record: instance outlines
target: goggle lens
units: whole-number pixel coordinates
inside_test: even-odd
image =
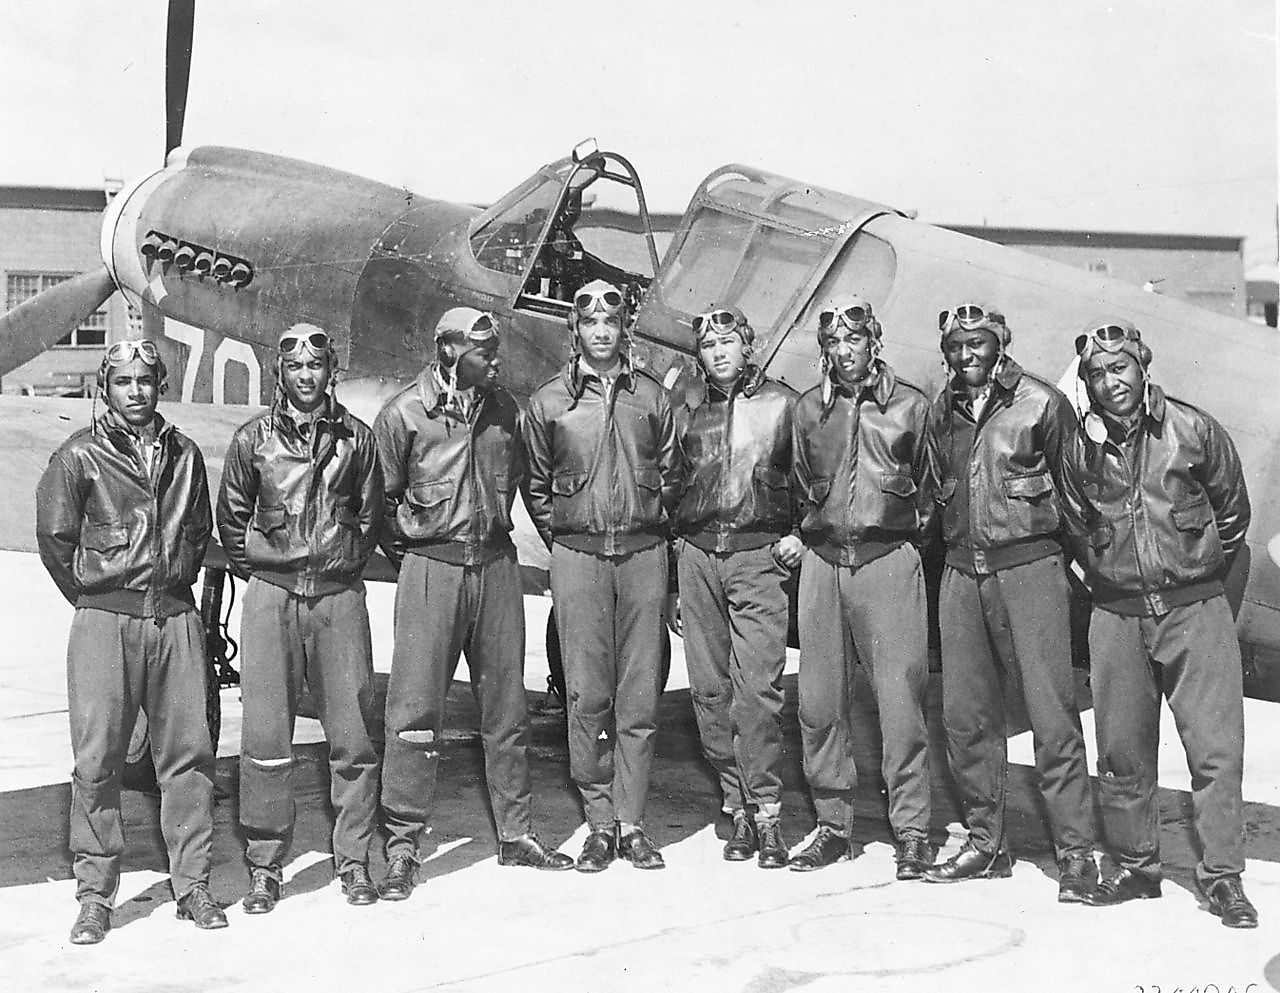
[[[861,330],[872,318],[870,310],[860,305],[854,305],[840,309],[830,308],[820,311],[818,317],[818,325],[820,330],[826,330],[835,326],[838,322],[842,322],[852,330]]]
[[[938,322],[939,331],[947,331],[953,320],[966,330],[971,330],[984,322],[988,316],[982,307],[975,304],[964,304],[952,309],[944,310],[939,313]]]
[[[723,309],[718,309],[693,317],[692,326],[695,334],[700,335],[709,329],[720,330],[729,330],[737,327],[739,323],[737,315],[730,311]]]
[[[587,316],[599,309],[603,309],[606,313],[611,315],[620,311],[623,303],[623,297],[619,291],[612,289],[600,291],[586,291],[578,293],[575,297],[574,304],[577,311],[583,316]]]
[[[110,366],[117,366],[122,365],[139,357],[146,365],[155,365],[158,361],[159,355],[157,347],[152,341],[144,339],[120,341],[111,345],[107,352],[107,361]]]
[[[318,354],[328,349],[330,342],[329,336],[324,331],[316,331],[303,336],[288,335],[280,339],[279,350],[286,355],[291,355],[299,351],[305,346]]]
[[[1107,352],[1118,352],[1126,341],[1133,342],[1141,341],[1140,331],[1113,324],[1109,324],[1094,329],[1087,333],[1079,335],[1076,340],[1076,350],[1078,355],[1085,357],[1092,353],[1093,345]]]

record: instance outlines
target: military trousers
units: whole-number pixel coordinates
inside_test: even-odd
[[[926,837],[932,817],[925,701],[928,685],[928,644],[925,590],[920,556],[913,545],[906,543],[860,567],[835,566],[810,549],[804,554],[799,589],[800,670],[799,677],[799,718],[804,749],[804,767],[819,823],[847,833],[852,816],[852,800],[857,781],[851,724],[855,662],[865,664],[878,706],[882,744],[882,772],[888,791],[888,817],[896,837]]]
[[[416,857],[433,809],[446,695],[461,654],[466,655],[473,693],[478,704],[488,790],[500,841],[511,841],[531,831],[531,785],[526,750],[528,719],[523,676],[525,632],[521,581],[514,548],[482,565],[452,564],[416,554],[405,555],[396,590],[394,651],[386,705],[387,740],[382,783],[382,808],[388,835],[387,858],[403,853]]]
[[[1244,734],[1242,668],[1234,621],[1224,596],[1175,608],[1157,617],[1126,617],[1095,607],[1090,626],[1091,676],[1098,748],[1098,792],[1107,847],[1119,866],[1160,878],[1157,778],[1161,696],[1168,700],[1189,766],[1195,829],[1203,850],[1196,875],[1206,887],[1222,877],[1240,874],[1245,868],[1242,787]]]
[[[781,802],[783,675],[788,621],[787,585],[793,573],[775,559],[770,546],[727,553],[708,551],[681,540],[678,568],[683,639],[691,694],[703,751],[718,777],[724,809],[734,811],[749,805]]]
[[[1062,556],[1055,554],[1025,564],[975,576],[947,566],[942,577],[939,606],[942,659],[944,720],[951,770],[961,797],[972,846],[990,854],[1009,848],[1005,822],[1007,775],[1005,679],[1016,667],[1031,728],[1040,789],[1048,812],[1058,859],[1092,854],[1092,804],[1086,756],[1071,671],[1068,589]]]
[[[281,866],[287,854],[295,820],[292,741],[300,693],[305,680],[314,702],[329,747],[330,799],[336,815],[331,847],[337,872],[366,863],[375,825],[378,794],[378,757],[374,740],[380,733],[380,717],[374,705],[371,640],[363,582],[343,591],[312,597],[299,596],[256,577],[250,579],[245,596],[241,626],[243,719],[240,770],[240,822],[246,841],[246,857],[251,866]]]
[[[592,828],[611,829],[614,820],[642,825],[654,748],[661,677],[663,618],[668,578],[667,545],[660,544],[621,556],[608,556],[576,550],[557,543],[552,547],[551,580],[568,695],[568,735],[571,773],[583,800],[585,816]]]
[[[151,619],[80,607],[72,620],[67,657],[68,700],[74,767],[69,818],[69,839],[78,900],[113,906],[125,843],[120,805],[121,778],[139,706],[146,713],[150,742],[160,794],[160,828],[167,847],[173,892],[180,899],[197,883],[207,882],[210,873],[214,799],[214,751],[206,718],[206,665],[203,627],[194,609],[168,618]]]

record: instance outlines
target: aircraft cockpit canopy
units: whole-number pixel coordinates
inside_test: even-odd
[[[637,317],[640,332],[691,352],[692,346],[691,318],[714,304],[735,304],[748,316],[757,334],[757,354],[762,354],[774,338],[800,320],[811,303],[830,290],[857,292],[871,299],[882,300],[893,280],[894,255],[888,245],[867,237],[854,239],[868,219],[893,211],[885,206],[745,166],[731,164],[713,172],[699,187],[665,255],[658,280]]]
[[[638,176],[626,160],[612,153],[592,151],[580,159],[567,158],[544,167],[474,220],[469,237],[474,258],[485,268],[518,276],[512,307],[561,317],[566,314],[577,288],[594,279],[605,279],[625,289],[636,304],[655,276],[658,260],[649,218]]]

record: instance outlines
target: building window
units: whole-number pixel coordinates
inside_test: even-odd
[[[6,309],[10,310],[42,292],[72,277],[68,274],[27,273],[23,274],[10,274],[7,279]],[[101,308],[89,315],[81,325],[57,342],[57,346],[100,346],[105,343],[107,330],[107,309],[105,303]]]

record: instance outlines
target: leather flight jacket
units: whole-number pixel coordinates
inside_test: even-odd
[[[204,461],[197,445],[158,415],[154,462],[149,472],[136,435],[122,427],[110,412],[71,436],[54,454],[37,487],[37,542],[41,559],[64,597],[73,604],[143,617],[164,618],[193,609],[192,585],[197,578],[213,527]]]
[[[483,564],[511,547],[511,510],[514,495],[523,478],[523,449],[518,430],[519,409],[510,394],[502,388],[476,392],[468,416],[447,402],[447,395],[440,389],[434,365],[425,368],[418,379],[388,400],[373,424],[385,482],[386,508],[381,544],[388,557],[398,562],[405,551],[467,565]]]
[[[359,582],[365,565],[375,547],[384,512],[383,480],[372,431],[330,396],[324,411],[305,428],[294,420],[282,401],[237,429],[227,451],[217,506],[218,533],[235,572],[242,576],[255,576],[302,597],[315,597],[351,588]]]
[[[918,387],[897,377],[890,366],[878,361],[868,380],[850,391],[833,378],[805,392],[796,404],[793,427],[794,479],[802,516],[800,527],[804,543],[832,564],[856,567],[881,557],[907,541],[921,542],[927,533],[934,507],[928,463],[927,426],[930,401]]]
[[[700,392],[678,411],[680,443],[685,457],[685,476],[674,529],[693,544],[708,551],[727,552],[767,545],[793,530],[793,509],[790,488],[792,414],[797,394],[790,387],[766,377],[760,369],[749,365],[727,393],[707,380]]]
[[[965,399],[964,387],[952,377],[935,398],[930,415],[930,440],[943,537],[947,546],[947,564],[971,575],[985,574],[1063,552],[1060,540],[1062,527],[1059,477],[1062,453],[1075,431],[1075,414],[1068,401],[1053,385],[1025,371],[1007,355],[991,379],[988,398],[975,420]]]
[[[1159,616],[1174,608],[1222,594],[1226,567],[1243,545],[1252,512],[1240,461],[1230,436],[1214,418],[1193,406],[1166,396],[1158,387],[1151,386],[1148,409],[1129,433],[1109,418],[1102,418],[1109,435],[1099,444],[1080,434],[1065,456],[1064,488],[1075,553],[1084,567],[1095,604],[1114,613],[1136,616]]]
[[[584,371],[574,356],[560,373],[539,388],[532,396],[523,426],[528,476],[528,505],[534,525],[549,548],[554,540],[577,550],[612,556],[626,554],[665,541],[678,496],[682,460],[667,392],[650,374],[624,364],[611,389],[596,375]]]

